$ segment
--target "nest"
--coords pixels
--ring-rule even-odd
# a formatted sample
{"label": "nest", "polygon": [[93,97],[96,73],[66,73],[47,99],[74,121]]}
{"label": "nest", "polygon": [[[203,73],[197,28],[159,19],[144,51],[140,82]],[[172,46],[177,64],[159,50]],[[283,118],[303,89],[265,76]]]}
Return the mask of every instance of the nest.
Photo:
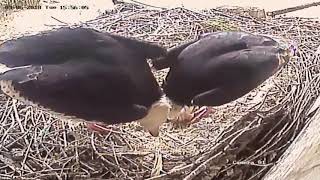
{"label": "nest", "polygon": [[[167,9],[149,9],[143,6],[131,4],[118,4],[116,9],[107,13],[96,19],[86,22],[83,26],[157,43],[168,48],[193,39],[202,33],[226,30],[238,30],[248,32],[281,36],[296,42],[299,46],[299,57],[293,59],[275,75],[271,77],[260,86],[236,101],[217,107],[215,113],[197,123],[190,126],[184,127],[169,123],[163,125],[159,138],[155,138],[143,131],[140,125],[136,122],[111,126],[108,134],[102,135],[94,133],[81,126],[73,126],[52,116],[48,113],[7,98],[2,94],[1,99],[0,156],[0,179],[18,178],[25,179],[87,179],[91,178],[110,179],[181,179],[188,180],[197,178],[202,179],[260,179],[275,163],[306,124],[312,114],[308,113],[310,106],[319,93],[319,58],[317,49],[320,35],[320,27],[318,22],[309,19],[299,18],[284,18],[262,19],[258,20],[248,16],[239,15],[225,9],[214,9],[196,12],[181,8]],[[154,72],[160,84],[166,74],[167,70]]]}

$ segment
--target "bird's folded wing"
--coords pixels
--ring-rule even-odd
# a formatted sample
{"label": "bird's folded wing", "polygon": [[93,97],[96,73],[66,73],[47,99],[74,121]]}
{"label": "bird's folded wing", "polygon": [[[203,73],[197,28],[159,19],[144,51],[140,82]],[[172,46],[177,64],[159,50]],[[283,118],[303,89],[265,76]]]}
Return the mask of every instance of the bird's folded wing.
{"label": "bird's folded wing", "polygon": [[0,76],[0,80],[12,82],[13,89],[20,94],[23,98],[56,112],[60,112],[87,120],[100,121],[104,121],[110,124],[125,122],[139,119],[143,117],[147,114],[147,108],[134,102],[134,97],[135,87],[129,77],[120,69],[90,64],[78,64],[66,63],[68,64],[56,65],[35,66],[9,70]]}
{"label": "bird's folded wing", "polygon": [[96,59],[94,60],[104,61],[108,60],[108,62],[112,61],[118,58],[124,58],[133,60],[146,60],[146,58],[151,58],[165,55],[166,51],[167,50],[157,45],[111,34],[96,31],[91,29],[79,28],[75,29],[65,28],[59,28],[61,29],[41,33],[36,35],[26,36],[21,38],[8,41],[0,45],[0,63],[5,65],[10,68],[14,67],[32,65],[60,64],[70,60],[71,59],[82,61],[89,57]]}
{"label": "bird's folded wing", "polygon": [[195,96],[193,99],[193,104],[201,106],[208,106],[219,105],[223,104],[240,97],[261,84],[263,82],[275,73],[278,69],[280,60],[276,53],[265,50],[254,51],[252,50],[240,50],[242,51],[237,51],[220,56],[213,59],[206,64],[204,71],[198,72],[204,74],[206,78],[201,80],[205,85],[211,84],[212,89],[208,89],[208,90]]}

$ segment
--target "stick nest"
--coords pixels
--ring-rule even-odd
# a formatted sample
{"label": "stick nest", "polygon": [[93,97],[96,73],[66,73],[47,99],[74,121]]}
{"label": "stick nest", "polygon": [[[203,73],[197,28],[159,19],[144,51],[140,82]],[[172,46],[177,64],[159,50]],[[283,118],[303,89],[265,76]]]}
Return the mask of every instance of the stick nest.
{"label": "stick nest", "polygon": [[[291,40],[299,45],[299,57],[293,59],[275,75],[243,97],[233,102],[217,107],[217,111],[208,118],[203,119],[199,122],[188,127],[182,127],[169,123],[164,124],[161,130],[160,138],[153,138],[136,123],[130,123],[110,126],[110,132],[105,135],[94,134],[81,125],[73,126],[42,111],[7,98],[1,94],[0,161],[0,179],[14,178],[31,179],[86,179],[91,178],[114,179],[183,179],[187,180],[196,178],[207,179],[260,179],[275,163],[306,124],[312,114],[308,114],[311,105],[319,93],[319,58],[317,51],[320,34],[320,26],[318,22],[309,19],[299,18],[290,18],[256,19],[236,13],[226,9],[214,9],[196,12],[181,8],[167,9],[149,9],[140,5],[126,4],[118,4],[116,9],[84,24],[84,26],[156,43],[168,48],[193,39],[202,33],[226,30],[236,30],[280,36]],[[166,74],[167,70],[154,72],[160,84]]]}

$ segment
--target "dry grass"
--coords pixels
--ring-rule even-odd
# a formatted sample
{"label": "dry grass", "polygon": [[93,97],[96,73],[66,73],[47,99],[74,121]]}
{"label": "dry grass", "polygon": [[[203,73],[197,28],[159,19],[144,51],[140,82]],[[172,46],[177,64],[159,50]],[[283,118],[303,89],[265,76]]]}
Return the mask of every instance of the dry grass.
{"label": "dry grass", "polygon": [[[260,179],[276,161],[308,121],[307,111],[314,99],[319,93],[319,57],[316,53],[320,35],[320,28],[319,23],[309,19],[297,18],[280,18],[264,20],[256,20],[252,18],[239,15],[223,9],[213,9],[209,11],[195,12],[181,8],[152,10],[140,6],[129,4],[119,4],[116,10],[94,20],[86,22],[83,26],[158,43],[169,48],[194,38],[201,33],[222,30],[237,30],[281,36],[290,39],[299,45],[300,57],[294,59],[273,77],[247,95],[231,103],[218,107],[216,112],[210,117],[188,127],[179,127],[168,122],[162,127],[159,140],[144,132],[138,124],[132,123],[110,126],[111,132],[104,136],[89,132],[82,126],[71,127],[65,122],[55,118],[44,112],[3,97],[1,101],[0,154],[0,179],[8,179],[18,177],[25,179],[86,179],[91,178],[114,179],[183,179],[187,180],[195,178],[208,179]],[[165,75],[166,71],[154,72],[160,82]]]}

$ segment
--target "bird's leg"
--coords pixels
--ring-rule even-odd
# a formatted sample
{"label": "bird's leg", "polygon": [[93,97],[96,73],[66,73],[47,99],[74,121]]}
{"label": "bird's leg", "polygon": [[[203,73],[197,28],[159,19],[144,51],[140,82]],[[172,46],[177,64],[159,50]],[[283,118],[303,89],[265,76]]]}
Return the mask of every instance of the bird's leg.
{"label": "bird's leg", "polygon": [[86,122],[86,124],[87,128],[95,132],[97,132],[101,134],[105,134],[111,130],[112,129],[108,129],[107,127],[108,126],[102,123],[90,122]]}

